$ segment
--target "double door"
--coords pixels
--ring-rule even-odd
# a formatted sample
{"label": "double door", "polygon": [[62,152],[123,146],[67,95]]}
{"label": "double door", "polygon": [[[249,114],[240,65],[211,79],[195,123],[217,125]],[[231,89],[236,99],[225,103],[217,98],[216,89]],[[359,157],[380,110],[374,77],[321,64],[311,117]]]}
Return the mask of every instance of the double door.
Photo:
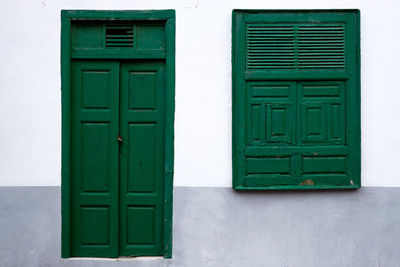
{"label": "double door", "polygon": [[107,257],[153,255],[162,255],[163,238],[164,198],[165,108],[165,63],[161,61],[73,60],[71,64],[71,181],[71,256],[98,256]]}

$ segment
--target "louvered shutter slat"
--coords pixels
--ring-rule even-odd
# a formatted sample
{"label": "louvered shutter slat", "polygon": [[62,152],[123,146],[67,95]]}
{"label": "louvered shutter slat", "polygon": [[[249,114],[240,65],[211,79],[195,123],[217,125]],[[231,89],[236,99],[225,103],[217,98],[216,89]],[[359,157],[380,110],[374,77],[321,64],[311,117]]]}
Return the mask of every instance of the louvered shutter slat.
{"label": "louvered shutter slat", "polygon": [[247,69],[316,69],[320,68],[345,69],[345,58],[344,53],[345,49],[344,30],[344,26],[339,24],[335,25],[329,25],[321,23],[316,24],[304,25],[293,24],[284,26],[280,25],[270,25],[248,24],[246,31],[246,47]]}
{"label": "louvered shutter slat", "polygon": [[294,44],[294,28],[291,26],[281,26],[277,25],[265,26],[252,25],[247,28],[247,68],[250,69],[286,68],[294,68],[295,64],[294,55],[295,57]]}
{"label": "louvered shutter slat", "polygon": [[[344,29],[344,25],[325,25],[321,24],[319,25],[300,25],[297,32],[298,40],[298,68],[322,68],[343,69],[345,65],[344,48],[345,50]],[[319,51],[323,50],[327,50],[336,55],[338,57],[333,58],[326,54],[321,53],[317,56],[312,54],[304,55],[304,53],[309,51],[310,49]]]}

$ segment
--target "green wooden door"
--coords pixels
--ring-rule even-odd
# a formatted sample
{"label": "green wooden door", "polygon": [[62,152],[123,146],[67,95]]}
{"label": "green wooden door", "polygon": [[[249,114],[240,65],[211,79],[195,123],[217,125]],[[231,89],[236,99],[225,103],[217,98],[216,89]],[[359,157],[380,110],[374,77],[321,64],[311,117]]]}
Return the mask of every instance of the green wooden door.
{"label": "green wooden door", "polygon": [[164,164],[165,78],[163,62],[123,63],[116,61],[106,61],[89,60],[85,61],[73,61],[71,85],[72,89],[72,152],[72,197],[71,256],[91,256],[114,257],[121,255],[162,255],[163,234]]}
{"label": "green wooden door", "polygon": [[61,76],[62,112],[62,257],[117,257],[121,255],[162,255],[169,259],[172,255],[172,192],[173,184],[175,53],[175,10],[137,10],[115,11],[85,10],[62,10],[61,15]]}
{"label": "green wooden door", "polygon": [[74,61],[72,65],[71,81],[72,93],[71,97],[72,117],[71,153],[72,157],[71,166],[72,187],[71,208],[71,254],[75,256],[99,256],[114,257],[118,256],[118,181],[118,156],[119,145],[116,139],[119,131],[119,62],[95,61]]}
{"label": "green wooden door", "polygon": [[121,63],[121,81],[120,124],[121,134],[124,139],[121,147],[120,174],[120,255],[162,255],[163,209],[164,146],[164,115],[165,83],[164,64],[160,62],[153,62],[149,63]]}

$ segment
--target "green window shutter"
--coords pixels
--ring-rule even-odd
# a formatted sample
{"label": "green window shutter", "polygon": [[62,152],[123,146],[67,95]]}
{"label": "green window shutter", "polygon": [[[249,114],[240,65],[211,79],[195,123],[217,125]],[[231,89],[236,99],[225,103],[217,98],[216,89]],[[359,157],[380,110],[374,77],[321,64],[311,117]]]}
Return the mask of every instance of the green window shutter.
{"label": "green window shutter", "polygon": [[233,80],[233,188],[238,189],[306,189],[329,188],[360,188],[360,68],[359,45],[359,12],[355,10],[324,11],[320,10],[291,11],[233,10],[232,76]]}

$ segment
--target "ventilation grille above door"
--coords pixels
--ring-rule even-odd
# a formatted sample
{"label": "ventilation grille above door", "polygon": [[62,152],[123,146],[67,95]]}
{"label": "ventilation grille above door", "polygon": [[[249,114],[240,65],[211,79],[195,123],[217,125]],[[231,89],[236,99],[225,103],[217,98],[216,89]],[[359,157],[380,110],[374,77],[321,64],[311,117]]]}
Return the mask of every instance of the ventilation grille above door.
{"label": "ventilation grille above door", "polygon": [[247,69],[255,70],[286,69],[345,69],[345,32],[344,25],[340,24],[330,24],[316,23],[314,24],[248,24],[246,32],[246,51]]}
{"label": "ventilation grille above door", "polygon": [[105,43],[106,47],[133,47],[133,25],[106,25],[105,36]]}

